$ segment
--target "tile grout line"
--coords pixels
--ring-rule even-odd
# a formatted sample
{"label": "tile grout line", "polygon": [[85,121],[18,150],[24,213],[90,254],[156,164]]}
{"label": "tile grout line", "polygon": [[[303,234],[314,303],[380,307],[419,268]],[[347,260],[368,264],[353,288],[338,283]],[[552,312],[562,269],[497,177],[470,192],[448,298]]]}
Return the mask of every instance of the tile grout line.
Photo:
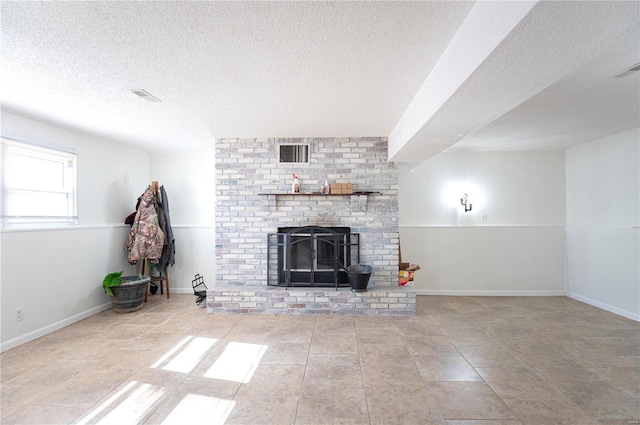
{"label": "tile grout line", "polygon": [[358,330],[354,319],[353,323],[355,336],[356,344],[358,359],[360,366],[360,371],[362,379],[361,380],[365,397],[365,403],[367,410],[367,416],[370,424],[372,424],[371,414],[369,406],[369,398],[367,392],[364,374],[364,369],[363,365],[362,358],[358,336]]}
{"label": "tile grout line", "polygon": [[314,324],[313,329],[311,335],[309,346],[307,350],[306,361],[305,359],[304,370],[302,380],[300,387],[298,398],[298,403],[297,403],[294,417],[293,424],[297,423],[298,419],[298,414],[302,400],[303,391],[304,385],[305,380],[307,376],[307,369],[309,360],[310,352],[313,341],[313,337],[315,334],[318,319],[318,315],[314,315]]}

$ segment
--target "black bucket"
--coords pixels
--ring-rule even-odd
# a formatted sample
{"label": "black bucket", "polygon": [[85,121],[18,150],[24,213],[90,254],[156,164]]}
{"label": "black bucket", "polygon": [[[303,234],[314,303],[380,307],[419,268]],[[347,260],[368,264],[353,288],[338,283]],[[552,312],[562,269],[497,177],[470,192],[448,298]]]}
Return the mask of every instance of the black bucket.
{"label": "black bucket", "polygon": [[355,292],[365,292],[370,278],[372,269],[371,266],[359,264],[354,264],[350,266],[346,267],[348,279],[351,286],[351,290]]}

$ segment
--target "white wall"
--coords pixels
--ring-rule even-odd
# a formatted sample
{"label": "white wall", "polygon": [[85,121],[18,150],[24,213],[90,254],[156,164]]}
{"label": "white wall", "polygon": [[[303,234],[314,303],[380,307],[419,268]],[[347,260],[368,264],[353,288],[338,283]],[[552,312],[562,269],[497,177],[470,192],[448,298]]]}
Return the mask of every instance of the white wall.
{"label": "white wall", "polygon": [[567,224],[566,229],[567,251],[567,292],[569,296],[636,320],[640,319],[640,132],[636,129],[567,149],[566,156]]}
{"label": "white wall", "polygon": [[165,187],[169,201],[170,213],[176,248],[176,264],[168,270],[171,290],[178,293],[192,293],[192,281],[196,273],[203,276],[207,285],[211,288],[215,281],[215,154],[213,138],[211,151],[197,152],[186,152],[166,154],[155,154],[150,157],[150,180],[155,180]]}
{"label": "white wall", "polygon": [[[542,152],[447,152],[439,154],[410,172],[401,172],[399,182],[400,232],[403,261],[417,263],[422,267],[415,275],[414,288],[421,294],[517,295],[545,295],[562,294],[564,290],[564,254],[565,194],[564,151],[546,151]],[[474,208],[466,214],[459,200],[466,191]]]}
{"label": "white wall", "polygon": [[[74,132],[6,111],[1,111],[1,135],[21,140],[44,143],[75,150],[78,156],[78,206],[79,226],[75,228],[29,231],[8,230],[0,232],[1,258],[0,283],[1,303],[1,350],[8,349],[95,313],[110,306],[110,301],[101,288],[102,279],[107,272],[124,270],[128,273],[135,273],[134,269],[128,266],[124,245],[129,229],[124,223],[124,218],[135,209],[135,201],[148,184],[149,164],[148,154],[103,139]],[[24,308],[24,321],[15,322],[15,308]]]}

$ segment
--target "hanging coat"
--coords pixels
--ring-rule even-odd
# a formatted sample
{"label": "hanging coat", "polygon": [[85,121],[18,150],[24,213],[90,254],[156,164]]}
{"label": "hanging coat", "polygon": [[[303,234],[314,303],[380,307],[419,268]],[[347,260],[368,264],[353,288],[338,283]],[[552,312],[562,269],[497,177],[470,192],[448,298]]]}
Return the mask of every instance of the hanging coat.
{"label": "hanging coat", "polygon": [[159,225],[157,209],[158,207],[151,187],[148,187],[143,194],[125,247],[129,252],[128,260],[130,264],[134,264],[141,259],[148,259],[153,263],[157,263],[161,257],[165,236]]}
{"label": "hanging coat", "polygon": [[164,220],[161,220],[161,225],[162,229],[165,234],[165,240],[161,258],[158,267],[162,269],[167,266],[173,266],[175,263],[175,241],[172,230],[169,212],[169,204],[167,195],[164,186],[160,186],[159,203],[160,210],[159,211]]}

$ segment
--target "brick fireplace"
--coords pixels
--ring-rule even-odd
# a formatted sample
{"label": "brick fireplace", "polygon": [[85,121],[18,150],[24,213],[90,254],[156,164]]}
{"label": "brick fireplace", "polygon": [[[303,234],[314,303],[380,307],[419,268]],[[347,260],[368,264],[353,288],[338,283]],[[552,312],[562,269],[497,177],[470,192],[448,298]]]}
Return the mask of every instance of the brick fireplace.
{"label": "brick fireplace", "polygon": [[[387,161],[387,138],[308,138],[304,139],[220,139],[216,144],[216,287],[267,288],[268,274],[268,234],[277,233],[279,229],[310,226],[337,227],[350,228],[351,232],[359,234],[360,263],[370,265],[373,269],[369,287],[397,290],[398,252],[398,180],[395,165]],[[278,143],[308,143],[310,147],[310,164],[280,164],[276,155]],[[373,192],[373,194],[324,196],[318,194],[324,181],[331,183],[352,183],[354,192]],[[292,173],[298,174],[301,185],[301,195],[291,195]]]}

